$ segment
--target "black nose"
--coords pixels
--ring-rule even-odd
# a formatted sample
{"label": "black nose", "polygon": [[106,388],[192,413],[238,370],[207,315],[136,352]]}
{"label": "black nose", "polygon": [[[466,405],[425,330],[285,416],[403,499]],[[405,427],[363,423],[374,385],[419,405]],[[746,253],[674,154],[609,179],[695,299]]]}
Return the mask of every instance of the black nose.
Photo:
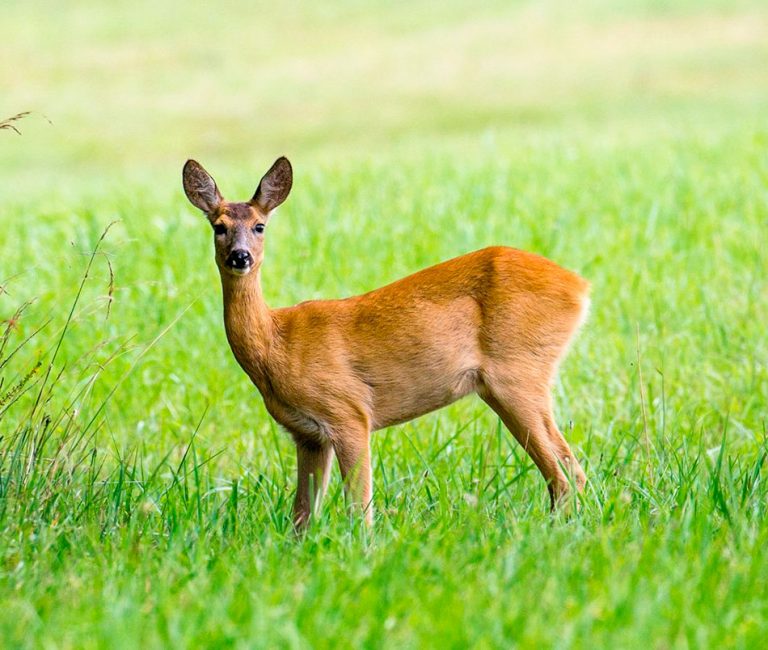
{"label": "black nose", "polygon": [[239,249],[231,252],[227,260],[227,265],[235,269],[244,269],[251,264],[252,259],[250,254],[247,250]]}

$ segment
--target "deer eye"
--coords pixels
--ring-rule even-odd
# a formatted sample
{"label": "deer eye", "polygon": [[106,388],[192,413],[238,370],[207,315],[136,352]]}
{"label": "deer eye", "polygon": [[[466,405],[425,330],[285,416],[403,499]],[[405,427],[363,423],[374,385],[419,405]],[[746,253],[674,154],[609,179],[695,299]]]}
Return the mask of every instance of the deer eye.
{"label": "deer eye", "polygon": [[253,228],[253,232],[258,233],[263,233],[265,228],[265,224],[258,223],[260,224],[256,224]]}
{"label": "deer eye", "polygon": [[226,234],[227,230],[226,226],[223,224],[214,224],[213,228],[215,235],[219,236],[224,235]]}

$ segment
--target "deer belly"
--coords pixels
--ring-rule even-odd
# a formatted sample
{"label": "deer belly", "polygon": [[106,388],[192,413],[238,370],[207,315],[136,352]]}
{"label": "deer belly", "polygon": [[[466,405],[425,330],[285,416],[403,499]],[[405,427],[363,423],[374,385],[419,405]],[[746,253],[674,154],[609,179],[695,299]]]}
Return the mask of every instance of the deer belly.
{"label": "deer belly", "polygon": [[378,429],[405,422],[443,407],[477,390],[480,374],[474,369],[468,369],[463,371],[438,375],[416,377],[400,377],[398,381],[387,382],[373,388],[373,428]]}

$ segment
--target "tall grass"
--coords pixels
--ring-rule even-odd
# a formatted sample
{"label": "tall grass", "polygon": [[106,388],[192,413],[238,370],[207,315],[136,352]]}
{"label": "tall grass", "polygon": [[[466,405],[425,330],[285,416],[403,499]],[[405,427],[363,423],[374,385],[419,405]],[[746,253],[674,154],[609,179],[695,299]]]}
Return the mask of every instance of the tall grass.
{"label": "tall grass", "polygon": [[[60,351],[74,321],[96,316],[93,305],[81,306],[83,292],[109,226],[94,245],[62,327],[40,360],[25,363],[21,358],[45,334],[51,335],[50,320],[39,325],[14,348],[10,344],[29,304],[24,302],[5,323],[0,343],[0,473],[0,525],[7,537],[48,528],[79,535],[98,529],[99,540],[118,533],[137,542],[147,536],[159,543],[170,543],[176,535],[199,537],[206,543],[229,536],[237,529],[237,504],[255,499],[274,501],[274,512],[285,512],[285,497],[270,490],[270,484],[217,480],[208,467],[215,456],[200,456],[195,446],[194,433],[177,459],[171,450],[155,462],[148,462],[140,447],[121,449],[116,445],[105,450],[103,437],[99,440],[101,425],[111,397],[148,351],[173,325],[173,321],[148,343],[133,351],[135,359],[116,385],[109,387],[104,398],[94,400],[92,388],[112,361],[132,350],[124,343],[113,346],[105,358],[94,361],[110,342],[97,341],[72,364],[58,363]],[[114,280],[110,266],[110,283],[107,289],[105,312],[108,316]]]}
{"label": "tall grass", "polygon": [[[654,1],[564,3],[394,3],[192,5],[173,1],[102,5],[33,0],[4,7],[0,31],[11,64],[0,66],[4,101],[52,116],[55,128],[4,130],[0,152],[0,641],[1,647],[537,647],[762,648],[768,628],[768,545],[766,463],[768,424],[768,296],[766,267],[768,53],[764,2],[713,0],[667,5]],[[556,416],[590,480],[571,519],[549,514],[545,487],[536,469],[491,411],[472,398],[373,437],[375,526],[371,533],[348,519],[337,475],[321,515],[303,540],[294,539],[289,520],[296,464],[291,441],[277,427],[227,349],[208,225],[185,202],[179,178],[182,161],[195,156],[214,172],[227,199],[247,198],[270,161],[285,152],[297,172],[292,196],[270,223],[262,281],[270,306],[361,293],[460,253],[497,243],[542,253],[593,282],[593,312],[563,366],[555,390]]]}
{"label": "tall grass", "polygon": [[[73,363],[61,363],[59,354],[76,321],[105,317],[104,290],[92,305],[81,303],[106,231],[95,243],[58,332],[45,320],[13,348],[13,330],[26,315],[23,303],[5,325],[0,350],[2,398],[0,452],[0,519],[3,586],[29,584],[42,609],[40,624],[33,624],[16,597],[5,598],[11,615],[1,626],[8,638],[51,639],[78,644],[85,638],[59,608],[45,605],[48,579],[79,596],[67,606],[98,646],[129,638],[131,643],[216,644],[258,639],[265,645],[325,646],[351,637],[366,645],[465,644],[503,645],[512,637],[526,644],[553,643],[567,629],[569,644],[635,643],[643,633],[676,640],[675,645],[750,644],[761,636],[768,611],[760,581],[768,566],[756,555],[766,540],[764,523],[768,490],[762,474],[768,448],[765,440],[749,453],[729,448],[729,420],[720,421],[719,445],[707,448],[704,436],[682,437],[666,433],[664,394],[653,396],[653,383],[634,385],[645,412],[642,425],[609,438],[587,434],[580,444],[590,482],[572,518],[550,517],[533,467],[498,422],[490,439],[484,422],[473,417],[447,434],[438,421],[419,444],[401,432],[412,453],[408,464],[393,437],[376,439],[378,513],[375,536],[349,523],[336,488],[325,511],[302,542],[294,541],[288,517],[291,497],[283,467],[231,467],[218,452],[202,451],[195,441],[208,409],[200,408],[195,429],[184,444],[160,453],[141,444],[124,448],[104,437],[103,419],[123,377],[95,398],[93,389],[113,358],[132,353],[128,373],[139,367],[144,354],[176,320],[145,344],[130,349],[118,343],[94,366],[108,341],[97,341]],[[549,575],[596,610],[588,616],[568,604],[558,627],[548,627],[540,616],[564,606],[546,587]],[[535,608],[525,614],[501,608],[495,594],[514,594],[518,581],[539,592]],[[670,592],[668,606],[647,591],[655,583],[710,593],[694,604],[682,593]],[[750,615],[740,627],[708,625],[708,617],[721,607]],[[458,601],[463,572],[475,571],[485,588]],[[167,611],[178,588],[192,606],[183,613]],[[281,609],[291,596],[287,589],[298,589],[299,610],[286,617]],[[437,624],[443,610],[465,618],[462,626]],[[48,336],[40,360],[26,354],[34,342]],[[414,615],[418,593],[430,601],[430,608]],[[666,583],[647,582],[659,569],[668,573]],[[339,588],[358,594],[356,601],[339,600]],[[216,611],[235,627],[211,625]],[[452,458],[456,444],[467,454],[458,463]],[[393,591],[382,604],[380,592],[388,583]],[[605,573],[608,567],[624,566],[619,575]],[[204,602],[188,600],[202,588]],[[729,583],[725,570],[742,577]],[[62,625],[58,633],[41,621]],[[676,615],[662,613],[679,605]],[[94,582],[84,589],[81,577]]]}
{"label": "tall grass", "polygon": [[18,127],[15,123],[31,114],[29,111],[25,111],[4,119],[0,119],[0,130],[12,131],[18,135],[22,135]]}

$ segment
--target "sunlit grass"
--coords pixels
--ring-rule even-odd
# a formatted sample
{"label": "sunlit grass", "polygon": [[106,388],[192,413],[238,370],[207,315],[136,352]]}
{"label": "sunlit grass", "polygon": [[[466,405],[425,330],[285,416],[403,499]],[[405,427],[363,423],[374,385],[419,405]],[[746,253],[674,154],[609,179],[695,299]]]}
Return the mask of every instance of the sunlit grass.
{"label": "sunlit grass", "polygon": [[[432,4],[251,7],[247,2],[229,11],[146,3],[96,12],[77,2],[58,12],[39,0],[6,8],[0,30],[18,64],[1,68],[3,117],[32,109],[17,134],[0,130],[0,563],[0,638],[5,646],[108,647],[168,646],[303,647],[759,647],[768,626],[766,483],[768,376],[766,225],[768,221],[767,18],[759,3],[591,2],[577,10],[556,4],[490,4],[474,11],[451,1],[437,13]],[[295,463],[291,440],[277,428],[226,346],[209,226],[184,199],[180,181],[183,160],[194,155],[213,173],[227,198],[247,199],[273,158],[285,153],[297,174],[292,195],[270,224],[262,283],[271,306],[357,294],[449,257],[495,243],[530,249],[581,273],[593,283],[592,315],[564,365],[555,392],[557,417],[590,477],[577,516],[550,518],[544,484],[532,464],[483,403],[472,398],[374,437],[375,529],[369,533],[347,517],[337,476],[322,515],[301,543],[290,532]]]}
{"label": "sunlit grass", "polygon": [[[38,294],[8,339],[17,343],[50,314],[54,320],[3,369],[4,389],[49,358],[104,220],[120,217],[96,256],[52,374],[57,383],[45,408],[27,418],[41,372],[28,381],[29,391],[3,416],[3,581],[8,612],[6,632],[19,639],[71,638],[74,645],[86,630],[101,629],[95,638],[190,643],[262,638],[272,643],[320,644],[342,638],[420,645],[430,639],[450,643],[555,643],[567,630],[568,643],[632,643],[649,635],[691,644],[755,639],[766,623],[762,563],[766,394],[765,283],[760,232],[764,218],[762,140],[745,137],[708,143],[662,143],[635,150],[578,147],[563,161],[554,149],[528,150],[499,161],[440,161],[318,170],[298,177],[295,193],[271,225],[263,281],[272,304],[358,293],[427,264],[496,241],[542,252],[591,278],[595,297],[591,319],[566,363],[556,393],[559,417],[588,472],[591,481],[576,520],[550,522],[542,479],[496,419],[479,401],[470,400],[374,437],[377,528],[371,536],[348,523],[336,480],[323,518],[300,545],[289,534],[294,461],[290,442],[274,425],[225,345],[208,227],[176,191],[169,201],[149,186],[125,208],[120,197],[103,197],[98,205],[18,228],[48,254],[7,284],[6,306]],[[710,623],[721,608],[748,619],[739,629]],[[224,193],[244,195],[246,182],[219,176]],[[26,247],[5,258],[23,270]],[[68,228],[75,244],[56,247]],[[112,301],[109,270],[103,251],[115,272]]]}

